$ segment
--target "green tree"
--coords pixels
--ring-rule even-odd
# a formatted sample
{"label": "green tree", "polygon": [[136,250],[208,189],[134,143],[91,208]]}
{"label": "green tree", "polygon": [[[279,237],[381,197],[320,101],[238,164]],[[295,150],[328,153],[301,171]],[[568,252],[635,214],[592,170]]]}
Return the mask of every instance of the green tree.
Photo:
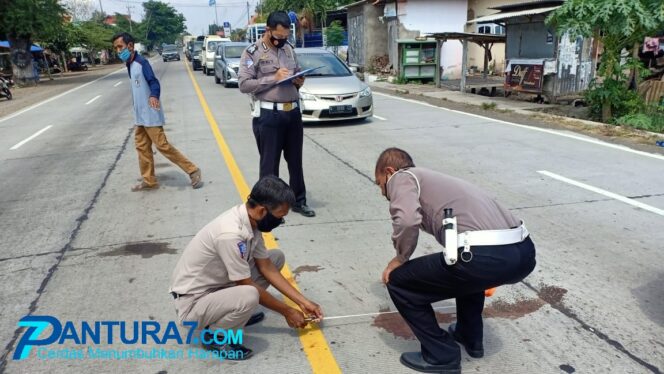
{"label": "green tree", "polygon": [[164,43],[172,44],[185,30],[185,18],[182,14],[177,12],[173,7],[165,3],[158,1],[151,0],[143,4],[145,14],[143,18],[145,20],[136,28],[144,37],[149,48]]}
{"label": "green tree", "polygon": [[342,26],[340,21],[337,20],[332,22],[330,26],[325,29],[325,34],[327,45],[328,46],[334,47],[335,53],[336,55],[338,52],[338,46],[342,45],[344,37],[344,30]]}
{"label": "green tree", "polygon": [[246,38],[246,29],[238,28],[235,29],[231,31],[231,40],[236,42],[240,42],[245,40]]}
{"label": "green tree", "polygon": [[17,83],[21,85],[37,85],[32,66],[32,57],[30,51],[31,46],[34,40],[48,39],[50,35],[60,32],[64,24],[63,17],[66,10],[59,4],[58,0],[0,0],[0,31],[6,35],[9,41],[13,72]]}
{"label": "green tree", "polygon": [[111,38],[115,32],[114,28],[92,21],[82,23],[77,26],[79,38],[79,44],[89,50],[93,62],[97,52],[103,50],[108,49],[108,50],[112,49],[112,45]]}
{"label": "green tree", "polygon": [[[604,49],[597,74],[602,78],[601,83],[592,85],[588,98],[600,103],[596,106],[601,107],[601,119],[605,122],[611,121],[612,117],[630,113],[614,113],[618,111],[625,111],[625,101],[634,101],[638,108],[638,98],[635,93],[627,91],[630,80],[638,81],[639,72],[644,68],[638,59],[638,53],[640,46],[646,36],[655,34],[664,30],[664,3],[660,0],[568,0],[548,17],[547,22],[555,26],[562,37],[592,37],[601,42]],[[626,58],[626,64],[621,66],[621,52],[624,48],[631,52],[631,57]],[[631,74],[626,74],[625,69],[630,69]]]}
{"label": "green tree", "polygon": [[329,10],[335,9],[339,6],[351,3],[356,0],[263,0],[257,8],[257,12],[265,16],[274,11],[282,10],[283,11],[288,11],[292,10],[298,13],[304,12],[304,11],[319,15],[321,20],[325,18],[326,12]]}

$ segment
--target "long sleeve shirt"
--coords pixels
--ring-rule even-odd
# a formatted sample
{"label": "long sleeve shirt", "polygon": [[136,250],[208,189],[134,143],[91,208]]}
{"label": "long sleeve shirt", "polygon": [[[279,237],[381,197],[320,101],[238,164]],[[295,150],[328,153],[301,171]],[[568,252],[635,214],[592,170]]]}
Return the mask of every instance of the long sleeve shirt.
{"label": "long sleeve shirt", "polygon": [[165,123],[163,108],[155,109],[149,106],[149,101],[150,97],[160,98],[160,84],[153,71],[151,66],[148,61],[136,52],[133,59],[126,64],[130,78],[133,101],[135,120],[135,124],[139,126],[152,127],[163,126]]}
{"label": "long sleeve shirt", "polygon": [[444,208],[452,208],[457,220],[458,234],[466,231],[510,229],[519,226],[521,222],[512,213],[475,185],[451,176],[424,168],[416,167],[408,169],[413,175],[400,171],[393,175],[387,183],[387,195],[390,199],[390,211],[393,229],[392,239],[397,258],[402,262],[408,261],[416,248],[420,229],[432,235],[442,245],[445,240],[445,233],[442,229],[443,213]]}
{"label": "long sleeve shirt", "polygon": [[299,96],[298,89],[290,82],[286,82],[278,85],[274,85],[276,72],[281,68],[285,68],[289,70],[291,74],[296,73],[299,69],[296,55],[291,45],[287,44],[281,49],[270,47],[261,40],[250,46],[244,51],[241,57],[238,82],[241,93],[254,95],[258,100],[281,103],[299,101]]}

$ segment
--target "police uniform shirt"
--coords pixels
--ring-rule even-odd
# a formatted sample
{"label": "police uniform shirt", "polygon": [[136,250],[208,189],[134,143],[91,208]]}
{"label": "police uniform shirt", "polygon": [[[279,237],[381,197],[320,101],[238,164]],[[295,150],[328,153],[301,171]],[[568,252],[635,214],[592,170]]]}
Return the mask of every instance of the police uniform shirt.
{"label": "police uniform shirt", "polygon": [[246,206],[242,204],[232,208],[216,218],[197,233],[185,249],[173,272],[170,292],[181,294],[198,294],[211,289],[235,286],[235,281],[250,278],[255,258],[268,258],[268,254],[260,231],[252,229],[249,219]]}
{"label": "police uniform shirt", "polygon": [[250,94],[254,94],[257,99],[263,101],[284,103],[298,101],[299,97],[298,89],[292,83],[288,82],[269,88],[276,82],[275,75],[278,69],[285,68],[289,70],[292,75],[299,71],[299,67],[296,55],[292,46],[288,42],[281,49],[277,48],[272,48],[261,40],[247,48],[242,54],[241,59],[239,73],[239,88],[242,93]]}
{"label": "police uniform shirt", "polygon": [[517,227],[522,223],[511,212],[498,203],[486,193],[476,186],[460,179],[438,172],[419,167],[406,169],[414,174],[419,182],[420,192],[418,200],[418,183],[411,174],[401,171],[393,175],[387,183],[386,190],[390,200],[390,211],[393,228],[392,240],[399,260],[403,262],[408,260],[416,248],[420,229],[434,236],[439,243],[444,244],[445,235],[442,225],[444,208],[453,208],[453,215],[457,217],[457,226],[459,235],[465,231],[509,229]]}

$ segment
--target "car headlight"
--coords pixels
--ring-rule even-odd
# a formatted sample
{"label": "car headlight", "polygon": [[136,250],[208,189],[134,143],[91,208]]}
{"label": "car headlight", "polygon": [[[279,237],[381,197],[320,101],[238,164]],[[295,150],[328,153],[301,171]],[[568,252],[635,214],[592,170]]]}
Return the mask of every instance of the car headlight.
{"label": "car headlight", "polygon": [[316,99],[315,95],[310,94],[305,92],[300,92],[300,98],[305,101],[315,101]]}
{"label": "car headlight", "polygon": [[362,97],[366,97],[371,96],[371,91],[370,87],[368,87],[361,91],[360,90],[359,96]]}

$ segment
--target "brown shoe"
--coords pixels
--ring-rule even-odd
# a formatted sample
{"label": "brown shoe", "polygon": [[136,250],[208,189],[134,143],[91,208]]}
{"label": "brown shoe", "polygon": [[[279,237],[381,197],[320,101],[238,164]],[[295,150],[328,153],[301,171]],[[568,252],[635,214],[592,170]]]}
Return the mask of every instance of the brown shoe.
{"label": "brown shoe", "polygon": [[201,187],[202,187],[203,183],[202,180],[201,171],[202,170],[198,169],[197,170],[190,174],[191,182],[193,189],[197,189]]}
{"label": "brown shoe", "polygon": [[155,190],[159,188],[159,184],[151,185],[146,184],[148,183],[142,182],[141,183],[134,186],[131,189],[132,192],[136,192],[148,190]]}

